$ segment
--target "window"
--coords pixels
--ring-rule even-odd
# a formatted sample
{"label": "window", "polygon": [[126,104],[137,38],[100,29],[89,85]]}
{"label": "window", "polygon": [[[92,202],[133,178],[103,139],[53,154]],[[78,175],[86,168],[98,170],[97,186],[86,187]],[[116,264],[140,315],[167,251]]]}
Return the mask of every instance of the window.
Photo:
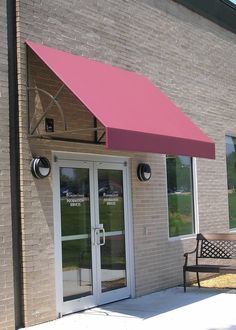
{"label": "window", "polygon": [[229,217],[229,225],[230,229],[235,228],[236,228],[236,138],[228,136],[226,136],[226,157],[227,173],[228,195]]}
{"label": "window", "polygon": [[190,157],[180,156],[166,156],[167,179],[168,199],[169,230],[169,236],[173,237],[192,234],[195,232],[194,209],[193,196],[192,164],[192,160]]}

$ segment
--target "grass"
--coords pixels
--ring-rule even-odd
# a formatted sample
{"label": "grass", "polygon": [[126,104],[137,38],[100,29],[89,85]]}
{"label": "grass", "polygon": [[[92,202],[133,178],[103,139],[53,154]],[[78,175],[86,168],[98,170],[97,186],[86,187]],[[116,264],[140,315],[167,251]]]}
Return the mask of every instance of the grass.
{"label": "grass", "polygon": [[[62,236],[85,234],[88,234],[88,238],[70,240],[62,242],[63,256],[63,269],[71,269],[81,267],[91,268],[91,239],[90,208],[90,204],[88,200],[84,201],[78,206],[71,206],[66,197],[61,200],[62,230]],[[116,235],[106,239],[106,245],[101,248],[101,256],[102,268],[113,269],[125,269],[125,251],[123,235]],[[103,223],[106,232],[124,231],[124,219],[123,200],[121,197],[117,197],[114,205],[108,205],[102,196],[99,199],[100,223]]]}
{"label": "grass", "polygon": [[[186,194],[168,194],[169,216],[169,231],[171,237],[182,235],[190,234],[193,232],[192,215],[192,211],[191,209],[192,205],[191,198],[192,198],[190,194]],[[229,223],[230,229],[236,228],[236,192],[232,191],[228,193],[229,209]]]}
{"label": "grass", "polygon": [[[85,268],[92,269],[91,254],[91,250],[90,239],[81,239],[79,240],[71,240],[62,242],[63,260],[63,269],[66,270],[72,269]],[[124,238],[121,234],[120,236],[113,236],[112,239],[106,239],[106,245],[101,247],[101,269],[125,269],[125,249]]]}
{"label": "grass", "polygon": [[193,232],[192,213],[192,198],[191,194],[182,193],[180,194],[170,194],[168,195],[169,217],[169,228],[170,236],[173,237],[175,236],[191,234]]}
{"label": "grass", "polygon": [[[229,289],[235,289],[236,287],[236,274],[226,274],[222,275],[217,275],[208,279],[200,280],[201,287],[210,288]],[[197,283],[193,283],[192,286],[198,286],[198,284]]]}
{"label": "grass", "polygon": [[229,209],[230,226],[230,228],[236,228],[236,192],[230,192],[228,193]]}
{"label": "grass", "polygon": [[[80,206],[75,207],[71,207],[69,202],[67,202],[67,198],[61,199],[62,232],[62,236],[85,234],[90,233],[90,205],[89,201],[82,202]],[[124,228],[124,221],[123,217],[124,212],[123,207],[123,201],[121,197],[117,197],[118,200],[115,205],[107,205],[107,203],[103,201],[103,198],[99,198],[99,207],[100,213],[99,215],[100,219],[100,223],[103,223],[106,232],[113,231],[122,231]]]}

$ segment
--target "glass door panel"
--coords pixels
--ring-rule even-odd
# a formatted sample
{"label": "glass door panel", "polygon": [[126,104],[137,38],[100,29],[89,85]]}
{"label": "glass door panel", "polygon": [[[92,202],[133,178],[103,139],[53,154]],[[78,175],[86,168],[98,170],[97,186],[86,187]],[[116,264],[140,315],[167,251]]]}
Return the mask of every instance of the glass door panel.
{"label": "glass door panel", "polygon": [[88,239],[77,239],[75,240],[62,241],[62,251],[63,261],[62,259],[63,267],[63,300],[66,301],[83,297],[92,294],[92,278],[90,254],[91,249],[89,244]]}
{"label": "glass door panel", "polygon": [[123,180],[123,171],[114,169],[98,169],[98,189],[99,211],[99,222],[102,224],[105,231],[105,244],[101,244],[101,291],[104,292],[122,288],[127,286],[126,265],[125,240],[124,211]]}
{"label": "glass door panel", "polygon": [[81,298],[92,294],[93,289],[92,280],[92,263],[91,240],[91,226],[90,193],[89,168],[82,168],[60,167],[60,192],[61,214],[61,229],[62,251],[63,285],[63,301],[66,301]]}

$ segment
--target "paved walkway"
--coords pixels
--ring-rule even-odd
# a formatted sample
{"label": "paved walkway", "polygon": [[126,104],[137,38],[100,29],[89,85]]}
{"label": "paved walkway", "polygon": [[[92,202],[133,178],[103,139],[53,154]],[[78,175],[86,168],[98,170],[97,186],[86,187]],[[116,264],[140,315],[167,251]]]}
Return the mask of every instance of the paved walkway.
{"label": "paved walkway", "polygon": [[225,290],[188,288],[187,293],[183,293],[183,288],[176,287],[134,299],[129,299],[95,308],[82,312],[73,314],[51,322],[36,326],[27,328],[29,330],[92,330],[96,329],[107,330],[165,330],[169,329],[184,330],[236,330],[236,290]]}

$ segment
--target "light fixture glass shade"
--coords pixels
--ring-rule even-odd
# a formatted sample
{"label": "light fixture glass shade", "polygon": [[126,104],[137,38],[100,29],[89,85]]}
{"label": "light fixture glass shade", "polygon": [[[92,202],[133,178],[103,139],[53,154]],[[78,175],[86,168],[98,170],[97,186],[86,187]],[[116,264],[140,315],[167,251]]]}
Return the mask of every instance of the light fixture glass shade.
{"label": "light fixture glass shade", "polygon": [[137,175],[139,180],[142,181],[146,181],[150,180],[151,176],[151,168],[149,164],[144,163],[140,163],[138,166],[137,171]]}
{"label": "light fixture glass shade", "polygon": [[31,171],[34,177],[39,179],[47,177],[50,174],[51,170],[51,166],[49,161],[46,157],[36,156],[38,157],[34,157],[31,162]]}

